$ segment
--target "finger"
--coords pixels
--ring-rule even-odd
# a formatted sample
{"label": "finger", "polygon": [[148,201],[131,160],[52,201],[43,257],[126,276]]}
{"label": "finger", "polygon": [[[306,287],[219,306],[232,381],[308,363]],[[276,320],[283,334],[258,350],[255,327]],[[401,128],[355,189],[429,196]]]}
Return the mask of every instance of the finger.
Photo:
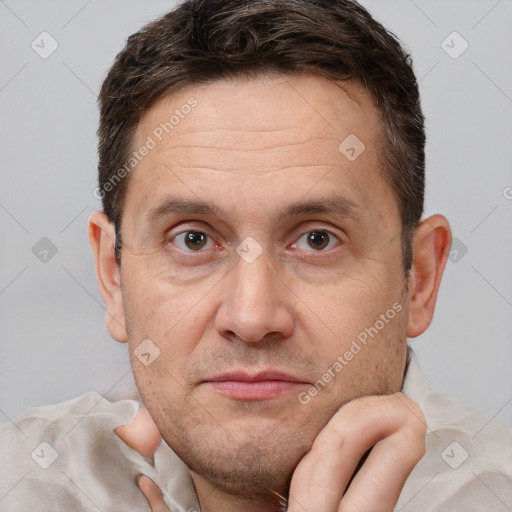
{"label": "finger", "polygon": [[402,402],[404,394],[399,398],[393,395],[399,401],[402,408],[410,409],[404,416],[400,429],[390,436],[380,441],[372,450],[368,458],[350,485],[341,502],[338,512],[358,510],[362,511],[383,512],[390,512],[394,510],[405,482],[416,465],[425,453],[425,433],[426,429],[422,412],[412,401]]}
{"label": "finger", "polygon": [[337,510],[346,488],[359,462],[367,450],[381,439],[393,432],[394,426],[389,415],[384,418],[380,411],[383,397],[372,396],[355,400],[344,405],[331,419],[318,435],[309,451],[297,467],[291,480],[289,500],[290,506],[288,512],[300,512],[313,510],[321,512],[333,512]]}
{"label": "finger", "polygon": [[151,508],[152,512],[169,512],[169,510],[165,504],[162,493],[156,484],[147,476],[143,475],[138,478],[137,482],[141,491],[144,495],[148,502]]}
{"label": "finger", "polygon": [[152,455],[161,439],[161,436],[154,422],[146,409],[141,409],[136,415],[134,419],[130,424],[119,427],[116,430],[117,435],[128,445],[143,455],[148,456]]}
{"label": "finger", "polygon": [[[310,451],[301,461],[297,467],[291,481],[289,500],[289,512],[302,512],[306,510],[314,510],[324,512],[337,512],[341,500],[359,462],[365,453],[375,444],[398,431],[411,411],[393,396],[370,396],[357,399],[345,405],[334,415],[315,440]],[[424,425],[413,415],[415,421],[424,429]]]}

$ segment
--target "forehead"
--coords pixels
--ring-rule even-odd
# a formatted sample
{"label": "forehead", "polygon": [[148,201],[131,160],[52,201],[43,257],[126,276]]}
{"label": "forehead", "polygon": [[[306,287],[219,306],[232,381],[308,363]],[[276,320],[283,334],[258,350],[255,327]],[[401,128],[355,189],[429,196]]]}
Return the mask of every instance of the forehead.
{"label": "forehead", "polygon": [[[302,134],[304,140],[315,136],[340,138],[350,129],[364,137],[371,135],[378,122],[379,116],[370,93],[357,83],[353,82],[338,83],[316,75],[289,76],[277,74],[273,76],[247,77],[214,81],[205,85],[185,88],[167,96],[156,103],[142,118],[137,129],[134,142],[142,143],[144,135],[155,132],[156,138],[165,137],[167,147],[178,146],[182,137],[194,135],[204,143],[212,139],[212,132],[219,134],[221,130],[230,131],[240,142],[246,133],[251,150],[255,143],[261,142],[264,149],[265,140],[254,140],[252,132],[268,133],[268,138],[272,138],[276,131],[286,132],[290,138]],[[197,103],[195,107],[189,108],[190,103]]]}
{"label": "forehead", "polygon": [[203,196],[210,202],[231,203],[240,211],[249,206],[246,198],[251,197],[251,204],[260,205],[281,202],[285,193],[296,199],[307,194],[313,199],[323,192],[349,192],[355,202],[361,203],[371,195],[382,194],[382,187],[389,188],[381,176],[379,164],[379,115],[372,98],[360,85],[350,82],[339,84],[314,75],[295,77],[277,75],[272,77],[246,78],[216,81],[209,84],[183,89],[160,100],[141,119],[132,144],[133,151],[137,151],[150,141],[151,149],[137,164],[131,175],[124,211],[135,210],[139,218],[156,207],[171,193],[197,198]]}

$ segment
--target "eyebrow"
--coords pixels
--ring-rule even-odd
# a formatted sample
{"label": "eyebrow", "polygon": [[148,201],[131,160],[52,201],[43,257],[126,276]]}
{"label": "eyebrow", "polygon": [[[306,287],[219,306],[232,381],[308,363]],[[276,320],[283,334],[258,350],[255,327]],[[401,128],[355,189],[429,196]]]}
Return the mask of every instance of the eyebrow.
{"label": "eyebrow", "polygon": [[201,200],[191,200],[176,198],[168,198],[158,206],[151,209],[145,216],[145,222],[149,224],[158,220],[163,217],[173,214],[185,214],[211,216],[222,218],[225,216],[222,210],[215,205],[213,203]]}
{"label": "eyebrow", "polygon": [[318,214],[333,214],[339,217],[345,217],[357,220],[365,213],[365,208],[360,204],[350,199],[339,195],[334,194],[322,199],[318,199],[293,203],[284,209],[279,216],[279,221],[285,217],[290,216],[296,216]]}
{"label": "eyebrow", "polygon": [[[366,208],[359,203],[345,197],[336,194],[332,194],[322,199],[299,201],[286,206],[278,212],[278,223],[287,217],[294,217],[317,214],[328,214],[340,217],[358,220],[366,213]],[[151,209],[144,217],[145,223],[150,224],[157,221],[161,218],[174,214],[179,214],[200,215],[228,219],[229,215],[216,205],[210,202],[198,199],[194,200],[170,197],[161,203],[161,204]]]}

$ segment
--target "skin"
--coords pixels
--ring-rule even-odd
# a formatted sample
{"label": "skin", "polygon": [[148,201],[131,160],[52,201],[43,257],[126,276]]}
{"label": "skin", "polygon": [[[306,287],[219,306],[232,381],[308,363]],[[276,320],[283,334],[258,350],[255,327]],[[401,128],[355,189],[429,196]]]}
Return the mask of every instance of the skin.
{"label": "skin", "polygon": [[[140,162],[130,176],[121,225],[123,240],[120,268],[113,257],[114,228],[100,211],[90,217],[89,235],[96,262],[98,283],[108,311],[107,326],[112,337],[128,344],[139,393],[162,437],[189,466],[203,511],[278,511],[280,496],[289,497],[289,511],[392,510],[407,477],[424,452],[425,421],[419,407],[400,393],[406,360],[407,338],[421,334],[430,324],[451,238],[448,220],[437,214],[422,221],[414,235],[414,264],[408,277],[402,268],[401,224],[397,200],[380,166],[378,113],[370,96],[354,82],[341,86],[317,76],[275,77],[221,81],[180,91],[159,101],[142,118],[132,145],[137,150],[161,123],[192,96],[198,105]],[[258,400],[225,396],[211,380],[223,373],[234,370],[248,372],[281,371],[297,380],[276,397]],[[401,309],[306,405],[299,400],[352,345],[359,335],[394,307]],[[169,199],[213,204],[213,210],[155,212]],[[349,161],[337,148],[352,133],[365,143],[365,151],[354,161]],[[160,355],[147,366],[133,353],[144,339],[150,339]],[[248,236],[256,241],[262,253],[250,264],[235,251]],[[203,232],[208,243],[199,250],[184,243],[185,232]],[[139,484],[156,511],[158,492],[144,478]],[[335,195],[352,208],[327,209]],[[356,467],[365,453],[374,447],[360,469]],[[307,240],[312,231],[318,233],[312,245]],[[147,439],[159,438],[153,429]]]}

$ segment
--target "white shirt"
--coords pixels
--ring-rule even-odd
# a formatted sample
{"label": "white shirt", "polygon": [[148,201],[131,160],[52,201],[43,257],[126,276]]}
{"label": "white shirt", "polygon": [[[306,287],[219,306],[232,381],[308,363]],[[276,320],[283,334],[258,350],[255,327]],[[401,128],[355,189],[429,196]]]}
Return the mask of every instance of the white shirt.
{"label": "white shirt", "polygon": [[[131,510],[150,511],[149,507],[135,481],[137,475],[146,474],[162,489],[167,506],[173,512],[195,512],[200,510],[189,469],[162,440],[152,457],[145,457],[127,446],[114,432],[117,427],[131,422],[139,408],[138,401],[126,400],[111,403],[96,393],[90,392],[64,403],[29,409],[15,420],[0,427],[0,512],[33,511],[79,511],[124,512]],[[412,351],[402,391],[420,405],[427,419],[428,431],[426,439],[427,453],[412,472],[403,490],[395,510],[403,512],[512,512],[512,429],[489,420],[456,399],[429,390]]]}

